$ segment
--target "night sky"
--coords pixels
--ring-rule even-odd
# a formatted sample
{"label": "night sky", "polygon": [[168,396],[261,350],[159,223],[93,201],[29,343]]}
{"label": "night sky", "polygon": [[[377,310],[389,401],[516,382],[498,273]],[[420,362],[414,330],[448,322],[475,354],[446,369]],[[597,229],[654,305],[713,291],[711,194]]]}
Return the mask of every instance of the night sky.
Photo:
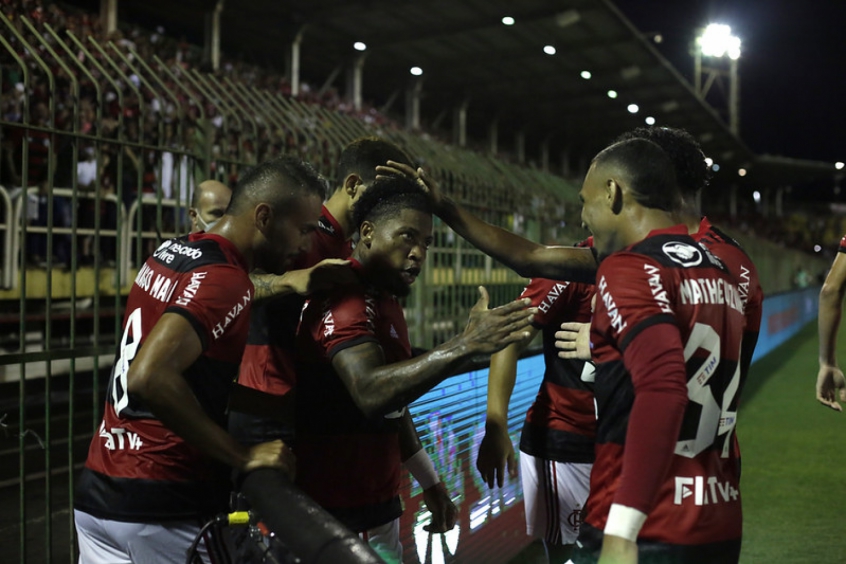
{"label": "night sky", "polygon": [[712,22],[730,25],[733,33],[742,39],[742,53],[740,61],[740,137],[755,153],[834,162],[846,160],[846,0],[613,0],[620,10],[643,32],[660,32],[664,41],[655,47],[689,80],[693,80],[693,60],[689,50],[697,28]]}

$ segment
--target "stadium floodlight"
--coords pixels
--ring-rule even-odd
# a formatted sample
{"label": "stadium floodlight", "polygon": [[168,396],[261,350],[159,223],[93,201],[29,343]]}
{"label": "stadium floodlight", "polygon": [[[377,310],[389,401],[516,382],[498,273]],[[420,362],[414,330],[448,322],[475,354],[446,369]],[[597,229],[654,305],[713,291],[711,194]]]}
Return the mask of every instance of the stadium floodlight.
{"label": "stadium floodlight", "polygon": [[835,164],[835,168],[838,170],[842,170],[846,165],[842,162],[836,162]]}
{"label": "stadium floodlight", "polygon": [[548,55],[555,55],[557,51],[555,47],[551,45],[545,45],[543,49],[544,53]]}
{"label": "stadium floodlight", "polygon": [[697,38],[697,43],[703,56],[718,57],[728,56],[731,59],[737,60],[740,56],[741,40],[737,37],[732,35],[730,26],[722,24],[710,24],[705,29],[702,35]]}
{"label": "stadium floodlight", "polygon": [[355,50],[360,51],[365,51],[367,47],[365,43],[358,41],[353,44]]}
{"label": "stadium floodlight", "polygon": [[705,162],[708,167],[711,167],[713,164],[713,159],[709,157],[706,157]]}
{"label": "stadium floodlight", "polygon": [[650,126],[655,125],[656,121],[655,117],[649,116],[645,118],[645,123]]}
{"label": "stadium floodlight", "polygon": [[507,26],[511,26],[515,24],[515,20],[514,18],[509,16],[505,16],[501,20],[503,24]]}
{"label": "stadium floodlight", "polygon": [[720,169],[720,165],[716,163],[714,163],[711,167],[714,172],[718,172]]}
{"label": "stadium floodlight", "polygon": [[636,104],[632,103],[627,106],[627,110],[631,113],[634,114],[638,112],[640,107]]}
{"label": "stadium floodlight", "polygon": [[821,246],[817,244],[818,245],[814,245],[814,251],[817,253],[821,252],[822,248]]}
{"label": "stadium floodlight", "polygon": [[607,92],[607,96],[612,99],[616,99],[618,95],[618,93],[614,90],[610,90]]}
{"label": "stadium floodlight", "polygon": [[580,75],[583,79],[588,80],[592,78],[592,73],[589,71],[585,70],[580,73]]}
{"label": "stadium floodlight", "polygon": [[748,171],[744,168],[740,168],[738,171],[738,175],[742,177],[746,176],[747,172]]}
{"label": "stadium floodlight", "polygon": [[[720,68],[719,64],[715,67],[707,64],[703,66],[702,57],[717,59],[727,57],[729,61],[728,83],[728,103],[729,127],[733,134],[739,135],[739,94],[738,63],[741,53],[741,40],[732,34],[730,26],[723,24],[709,24],[695,41],[694,58],[695,68],[694,72],[695,88],[696,92],[704,101],[712,84],[721,81],[726,71]],[[708,76],[703,86],[702,77],[703,72],[707,72]]]}
{"label": "stadium floodlight", "polygon": [[415,66],[410,68],[410,72],[412,75],[416,76],[420,76],[424,73],[423,72],[422,68]]}
{"label": "stadium floodlight", "polygon": [[761,193],[757,190],[753,192],[753,199],[755,202],[756,203],[760,203],[761,201]]}

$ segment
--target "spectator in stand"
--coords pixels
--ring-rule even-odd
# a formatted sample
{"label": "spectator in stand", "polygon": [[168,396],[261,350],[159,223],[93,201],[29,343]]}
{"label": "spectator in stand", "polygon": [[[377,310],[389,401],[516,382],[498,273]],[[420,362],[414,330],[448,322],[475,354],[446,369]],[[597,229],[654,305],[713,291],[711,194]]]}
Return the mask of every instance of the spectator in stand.
{"label": "spectator in stand", "polygon": [[192,197],[191,205],[188,210],[192,233],[203,231],[208,232],[223,217],[231,199],[232,191],[227,185],[215,180],[206,180],[198,185]]}

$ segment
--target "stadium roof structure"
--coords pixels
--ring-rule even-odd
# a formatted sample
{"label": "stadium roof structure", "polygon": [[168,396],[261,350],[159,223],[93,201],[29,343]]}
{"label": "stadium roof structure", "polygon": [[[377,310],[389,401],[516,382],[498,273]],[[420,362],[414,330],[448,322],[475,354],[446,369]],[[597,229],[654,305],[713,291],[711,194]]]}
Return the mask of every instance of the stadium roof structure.
{"label": "stadium roof structure", "polygon": [[[467,138],[483,141],[493,120],[497,121],[499,146],[508,151],[518,131],[525,132],[527,160],[538,154],[540,144],[546,139],[553,163],[565,148],[582,164],[622,132],[645,124],[645,117],[652,116],[657,124],[684,128],[696,136],[709,156],[737,180],[780,184],[797,183],[835,175],[832,164],[757,157],[730,129],[718,113],[696,93],[691,85],[656,49],[650,37],[638,31],[610,0],[416,0],[399,3],[394,0],[252,0],[224,5],[221,36],[224,51],[282,65],[286,49],[294,37],[301,32],[301,77],[312,84],[323,84],[329,77],[343,81],[344,73],[338,71],[360,54],[352,45],[358,41],[366,43],[363,96],[378,106],[404,92],[411,80],[409,69],[414,65],[423,69],[422,123],[450,125],[451,110],[467,102]],[[124,14],[165,17],[202,35],[203,19],[197,16],[214,8],[216,0],[120,0]],[[736,170],[742,167],[751,171],[746,179],[737,178]],[[636,114],[627,110],[630,103],[639,106]],[[502,23],[505,16],[513,18],[513,26]],[[555,54],[544,53],[546,45],[554,48]]]}

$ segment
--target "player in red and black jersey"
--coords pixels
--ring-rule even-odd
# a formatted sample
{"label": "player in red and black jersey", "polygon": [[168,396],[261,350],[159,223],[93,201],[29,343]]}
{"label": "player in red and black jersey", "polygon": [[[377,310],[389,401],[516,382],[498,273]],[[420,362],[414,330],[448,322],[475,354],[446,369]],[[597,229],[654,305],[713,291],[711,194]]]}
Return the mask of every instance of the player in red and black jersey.
{"label": "player in red and black jersey", "polygon": [[[543,539],[550,562],[566,562],[579,530],[580,514],[588,494],[590,469],[593,462],[596,421],[593,394],[593,363],[589,360],[558,358],[554,335],[563,321],[590,322],[594,286],[589,284],[534,278],[522,293],[539,310],[534,319],[531,335],[527,340],[510,346],[491,357],[485,435],[479,448],[477,468],[490,487],[503,484],[505,466],[513,478],[517,474],[514,452],[508,432],[508,405],[516,378],[516,367],[519,356],[538,331],[542,331],[545,372],[537,397],[527,414],[520,441],[520,466],[528,534]],[[585,241],[580,245],[587,246],[593,242]]]}
{"label": "player in red and black jersey", "polygon": [[688,235],[687,225],[677,225],[672,211],[680,206],[671,159],[656,144],[642,139],[630,139],[610,146],[595,157],[581,190],[583,223],[592,231],[601,262],[597,275],[597,304],[590,335],[597,369],[595,390],[598,416],[596,456],[585,517],[573,559],[575,563],[679,562],[688,564],[739,561],[742,524],[738,468],[733,438],[741,379],[740,359],[744,325],[744,306],[736,280],[722,261]]}
{"label": "player in red and black jersey", "polygon": [[[411,161],[395,144],[373,137],[356,139],[344,148],[338,162],[338,186],[322,207],[318,227],[313,233],[310,249],[295,261],[289,270],[281,275],[254,273],[250,276],[256,288],[255,303],[251,313],[249,336],[239,375],[239,384],[281,397],[286,396],[294,389],[296,382],[293,356],[295,350],[294,339],[305,296],[317,290],[351,281],[348,259],[352,251],[352,237],[355,231],[352,215],[353,205],[376,178],[376,166],[391,160]],[[233,411],[230,415],[230,431],[243,442],[251,444],[279,438],[291,445],[295,434],[292,423],[282,423],[273,419]]]}
{"label": "player in red and black jersey", "polygon": [[[487,311],[487,293],[473,309],[465,332],[426,353],[412,358],[405,320],[397,296],[406,296],[421,270],[432,238],[431,204],[420,185],[401,177],[378,178],[355,205],[355,223],[360,225],[360,240],[351,258],[358,283],[314,294],[305,305],[297,339],[297,484],[352,530],[375,537],[382,548],[401,560],[397,520],[402,510],[398,495],[401,465],[417,464],[421,446],[406,406],[451,374],[470,356],[494,352],[523,337],[531,318],[526,299]],[[433,468],[415,474],[425,492],[448,497]],[[445,527],[451,529],[456,519],[454,513]]]}
{"label": "player in red and black jersey", "polygon": [[843,411],[837,400],[846,401],[846,381],[837,361],[837,337],[841,320],[843,299],[846,294],[846,235],[841,240],[837,254],[821,289],[819,299],[818,333],[819,339],[819,367],[816,384],[816,398],[820,403],[837,411]]}
{"label": "player in red and black jersey", "polygon": [[[254,267],[279,270],[307,247],[311,231],[315,229],[324,185],[312,168],[299,160],[284,158],[261,164],[244,175],[222,220],[210,231],[164,242],[140,269],[129,295],[122,336],[107,393],[104,417],[97,434],[93,437],[85,467],[80,475],[74,506],[82,562],[184,562],[187,550],[203,521],[225,509],[229,490],[227,466],[244,471],[266,466],[291,469],[291,456],[281,440],[247,447],[236,442],[224,429],[227,401],[254,404],[264,398],[233,386],[246,339],[253,288],[247,273]],[[206,561],[212,547],[208,544],[200,549]]]}

